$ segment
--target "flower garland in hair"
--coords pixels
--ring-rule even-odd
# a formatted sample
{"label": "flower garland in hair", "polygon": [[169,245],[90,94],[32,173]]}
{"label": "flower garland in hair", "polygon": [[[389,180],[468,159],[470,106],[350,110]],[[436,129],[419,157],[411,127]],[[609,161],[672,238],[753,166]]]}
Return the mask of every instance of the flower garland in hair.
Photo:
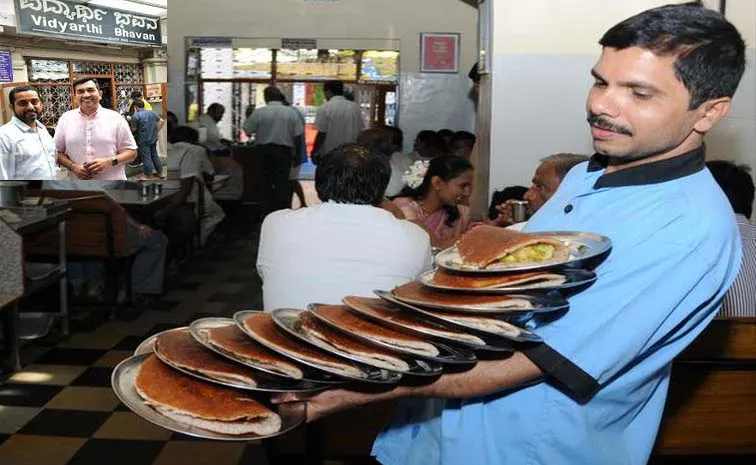
{"label": "flower garland in hair", "polygon": [[416,160],[413,164],[405,173],[402,178],[402,181],[409,187],[416,190],[423,182],[429,167],[429,160]]}

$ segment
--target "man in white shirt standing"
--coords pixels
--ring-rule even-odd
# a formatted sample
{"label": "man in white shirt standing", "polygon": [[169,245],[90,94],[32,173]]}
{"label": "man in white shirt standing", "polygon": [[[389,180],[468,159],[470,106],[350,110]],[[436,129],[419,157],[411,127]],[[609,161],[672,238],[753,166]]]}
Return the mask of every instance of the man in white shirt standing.
{"label": "man in white shirt standing", "polygon": [[391,213],[379,207],[390,177],[390,166],[385,156],[360,145],[346,144],[327,154],[316,171],[315,186],[319,197],[324,203],[297,210],[288,209],[275,212],[266,217],[262,226],[257,263],[257,270],[263,282],[264,310],[269,311],[279,308],[303,308],[310,303],[339,304],[345,295],[372,297],[374,289],[388,289],[412,281],[422,272],[431,269],[432,259],[429,235],[421,228],[410,222],[396,219]]}
{"label": "man in white shirt standing", "polygon": [[57,164],[54,142],[46,128],[38,119],[42,113],[42,104],[38,92],[34,87],[26,86],[20,86],[11,90],[9,94],[10,105],[14,114],[11,120],[0,128],[0,180],[48,180],[56,178]]}
{"label": "man in white shirt standing", "polygon": [[327,154],[340,145],[348,143],[354,143],[360,133],[365,127],[360,108],[355,102],[347,100],[344,96],[344,85],[342,81],[331,80],[324,83],[324,91],[327,102],[320,107],[316,114],[315,126],[318,132],[312,151],[313,160],[317,163],[321,155]]}
{"label": "man in white shirt standing", "polygon": [[100,104],[102,93],[96,80],[92,78],[84,77],[73,81],[74,103],[78,108],[65,112],[58,121],[54,140],[58,154],[58,163],[70,172],[69,179],[88,180],[126,180],[125,165],[137,157],[137,145],[127,122],[118,112],[104,108]]}
{"label": "man in white shirt standing", "polygon": [[265,173],[266,185],[266,213],[291,207],[292,187],[289,181],[289,173],[294,161],[294,154],[299,152],[302,142],[300,137],[304,132],[304,125],[300,116],[293,107],[284,105],[285,97],[279,89],[273,86],[268,86],[264,91],[265,106],[256,108],[250,117],[244,124],[244,131],[250,135],[254,134],[257,154],[262,159]]}

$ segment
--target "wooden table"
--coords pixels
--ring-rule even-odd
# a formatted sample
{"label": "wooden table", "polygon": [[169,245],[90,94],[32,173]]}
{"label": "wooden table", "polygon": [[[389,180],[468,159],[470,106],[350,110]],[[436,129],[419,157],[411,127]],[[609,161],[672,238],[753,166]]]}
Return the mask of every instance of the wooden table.
{"label": "wooden table", "polygon": [[107,194],[115,201],[126,208],[155,208],[165,203],[173,195],[177,193],[181,189],[167,188],[164,185],[162,193],[158,196],[151,194],[142,197],[140,190],[134,189],[107,189]]}

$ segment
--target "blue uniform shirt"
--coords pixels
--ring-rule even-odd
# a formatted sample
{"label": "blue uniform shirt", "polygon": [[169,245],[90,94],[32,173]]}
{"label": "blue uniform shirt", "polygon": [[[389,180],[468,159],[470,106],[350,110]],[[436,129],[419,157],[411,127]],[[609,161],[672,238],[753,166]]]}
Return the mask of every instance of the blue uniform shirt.
{"label": "blue uniform shirt", "polygon": [[570,299],[571,308],[562,318],[536,328],[546,343],[524,352],[547,373],[547,381],[508,393],[458,400],[404,400],[391,422],[374,444],[373,454],[384,465],[562,465],[639,465],[647,463],[655,440],[665,404],[672,360],[692,342],[716,315],[722,299],[739,270],[741,247],[734,217],[730,204],[704,165],[704,147],[678,157],[605,175],[600,155],[572,169],[556,193],[527,224],[526,231],[570,230],[595,232],[612,238],[613,248],[608,258],[597,268],[598,280],[593,286]]}
{"label": "blue uniform shirt", "polygon": [[138,145],[151,144],[156,143],[158,138],[157,131],[158,120],[163,119],[153,112],[148,110],[141,110],[132,116],[132,121],[136,122],[137,130],[135,138]]}

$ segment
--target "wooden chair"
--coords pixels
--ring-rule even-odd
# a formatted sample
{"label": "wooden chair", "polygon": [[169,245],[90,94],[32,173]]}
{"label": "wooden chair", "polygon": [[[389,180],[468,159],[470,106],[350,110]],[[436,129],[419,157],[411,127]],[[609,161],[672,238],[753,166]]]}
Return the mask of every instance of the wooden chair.
{"label": "wooden chair", "polygon": [[[70,204],[72,210],[67,220],[67,261],[92,262],[104,262],[106,266],[106,302],[110,305],[111,317],[114,317],[118,306],[119,276],[125,272],[126,291],[128,299],[132,299],[131,267],[135,253],[130,251],[126,240],[127,214],[123,208],[104,193],[100,191],[45,190],[41,193],[46,197],[61,199],[71,199]],[[39,237],[25,245],[27,255],[43,260],[50,260],[57,256],[57,240],[54,234],[40,234]],[[79,197],[95,197],[78,200]]]}

